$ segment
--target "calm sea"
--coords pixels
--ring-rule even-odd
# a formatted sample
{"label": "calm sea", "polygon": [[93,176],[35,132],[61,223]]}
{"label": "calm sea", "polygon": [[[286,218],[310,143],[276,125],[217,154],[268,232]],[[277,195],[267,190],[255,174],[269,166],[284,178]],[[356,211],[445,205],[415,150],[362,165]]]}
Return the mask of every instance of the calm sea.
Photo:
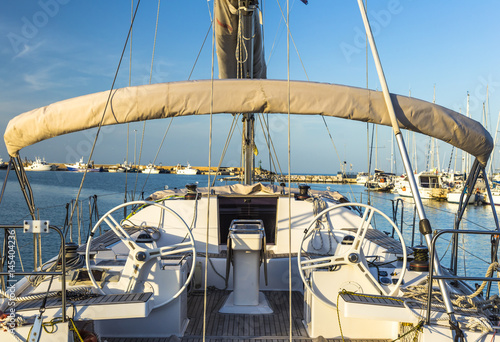
{"label": "calm sea", "polygon": [[[88,173],[80,196],[78,214],[82,219],[80,230],[81,240],[85,242],[90,224],[89,215],[90,210],[89,199],[97,197],[97,207],[101,215],[124,201],[126,191],[128,200],[146,198],[150,193],[166,188],[182,188],[187,184],[196,182],[201,186],[208,186],[208,176],[202,175],[189,176],[185,175],[163,174],[150,175],[142,174],[108,173]],[[33,192],[37,213],[42,220],[50,220],[51,225],[63,228],[67,214],[67,203],[74,203],[82,178],[81,173],[59,171],[57,172],[27,172]],[[414,220],[414,207],[411,199],[399,197],[393,194],[372,192],[370,198],[371,204],[380,209],[390,217],[393,218],[393,207],[398,206],[397,225],[403,227],[403,233],[407,245],[418,245],[422,241],[418,231],[418,219],[415,228],[416,234],[412,235]],[[459,257],[459,267],[462,275],[475,276],[483,276],[489,264],[490,256],[490,236],[473,236],[460,238]],[[2,224],[22,224],[24,219],[29,219],[28,210],[15,173],[11,171],[9,177],[5,193],[0,206],[0,219]],[[452,229],[458,205],[445,202],[424,200],[425,210],[434,230],[445,229]],[[492,230],[495,228],[490,206],[469,205],[463,220],[462,229]],[[313,189],[324,190],[328,189],[338,191],[353,201],[367,203],[368,197],[363,186],[340,184],[310,184]],[[33,267],[33,236],[18,231],[18,245],[26,271]],[[43,248],[42,255],[45,262],[58,251],[60,241],[56,232],[42,237]],[[439,244],[438,252],[444,267],[449,266],[449,258],[451,251],[449,244],[450,236],[444,236]],[[74,242],[78,242],[78,226],[75,221],[71,237]],[[1,169],[0,176],[2,183],[5,179],[6,171]],[[217,180],[216,185],[227,184]]]}

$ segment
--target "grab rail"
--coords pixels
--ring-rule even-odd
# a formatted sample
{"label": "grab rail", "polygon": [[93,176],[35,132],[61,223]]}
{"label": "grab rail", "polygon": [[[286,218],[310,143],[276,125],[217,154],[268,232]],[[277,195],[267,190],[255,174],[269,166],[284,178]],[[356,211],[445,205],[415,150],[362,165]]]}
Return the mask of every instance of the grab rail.
{"label": "grab rail", "polygon": [[486,277],[478,277],[456,276],[451,275],[447,276],[443,275],[434,275],[434,264],[435,248],[436,242],[439,237],[444,234],[467,234],[490,235],[499,235],[499,231],[488,231],[466,230],[447,229],[445,230],[436,231],[436,233],[432,239],[430,249],[429,281],[428,292],[427,312],[426,323],[429,324],[430,322],[431,308],[431,304],[432,284],[434,279],[452,280],[489,281],[500,281],[500,278]]}
{"label": "grab rail", "polygon": [[[61,280],[61,284],[62,316],[63,322],[66,322],[66,259],[64,250],[65,242],[65,238],[61,230],[55,226],[49,225],[49,229],[53,229],[60,235],[61,239],[61,265],[62,269],[61,272],[43,272],[45,271],[37,272],[3,272],[3,269],[0,273],[0,276],[14,276],[18,275],[22,276],[33,275],[60,275],[62,279]],[[25,225],[0,225],[0,229],[23,229]]]}

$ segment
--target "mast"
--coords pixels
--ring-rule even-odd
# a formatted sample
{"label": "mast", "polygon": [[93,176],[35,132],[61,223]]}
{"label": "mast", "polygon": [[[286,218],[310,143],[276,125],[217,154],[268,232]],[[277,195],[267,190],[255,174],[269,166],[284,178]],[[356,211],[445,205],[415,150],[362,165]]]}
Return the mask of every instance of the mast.
{"label": "mast", "polygon": [[[258,13],[258,0],[226,0],[215,2],[215,34],[219,71],[219,78],[224,79],[236,78],[241,79],[251,79],[256,78],[265,79],[267,74],[262,39],[261,24]],[[241,151],[242,157],[243,180],[244,184],[252,184],[255,161],[254,156],[255,147],[254,136],[254,113],[242,114],[243,131],[242,136],[242,147]]]}
{"label": "mast", "polygon": [[[253,60],[255,24],[254,16],[256,11],[256,0],[240,0],[238,11],[240,26],[238,36],[238,44],[244,45],[244,47],[240,46],[239,53],[237,56],[237,78],[253,78],[254,73],[253,66]],[[245,113],[243,116],[243,129],[242,146],[243,154],[244,184],[248,185],[252,184],[254,167],[254,152],[255,148],[254,135],[254,113]]]}

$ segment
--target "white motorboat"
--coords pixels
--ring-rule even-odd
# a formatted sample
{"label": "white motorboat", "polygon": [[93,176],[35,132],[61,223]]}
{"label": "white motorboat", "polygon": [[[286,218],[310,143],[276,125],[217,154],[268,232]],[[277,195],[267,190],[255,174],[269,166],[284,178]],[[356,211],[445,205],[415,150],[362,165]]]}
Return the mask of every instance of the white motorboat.
{"label": "white motorboat", "polygon": [[154,164],[150,163],[145,167],[145,168],[141,170],[142,173],[151,174],[158,174],[160,173],[160,169],[155,166]]}
{"label": "white motorboat", "polygon": [[191,167],[191,166],[188,161],[186,168],[180,164],[177,165],[175,169],[176,170],[176,174],[183,175],[194,175],[198,174],[199,171],[196,169]]}
{"label": "white motorboat", "polygon": [[[421,199],[446,199],[446,194],[448,193],[448,189],[444,187],[439,173],[433,172],[424,171],[419,173],[415,176],[417,182],[417,186]],[[411,187],[408,180],[400,182],[400,184],[397,188],[398,195],[406,197],[412,197]]]}
{"label": "white motorboat", "polygon": [[[189,183],[185,189],[161,190],[152,193],[146,200],[125,202],[108,211],[94,223],[85,244],[63,246],[53,258],[37,269],[46,273],[24,278],[4,291],[0,309],[9,313],[4,319],[6,329],[0,332],[0,341],[69,341],[77,331],[94,340],[120,341],[180,340],[185,341],[237,341],[334,340],[385,341],[403,339],[423,341],[490,341],[496,337],[500,300],[482,288],[474,289],[466,282],[478,279],[458,275],[458,245],[451,249],[453,265],[448,269],[441,268],[438,256],[429,256],[437,239],[444,234],[498,234],[498,220],[494,232],[458,230],[465,208],[461,204],[455,220],[457,230],[434,233],[422,203],[400,129],[404,128],[449,142],[476,157],[470,175],[483,173],[493,147],[492,138],[484,127],[477,122],[444,107],[413,98],[390,94],[381,71],[382,92],[324,83],[265,79],[265,68],[261,54],[260,28],[257,1],[248,1],[233,9],[234,1],[216,1],[214,14],[221,78],[230,78],[235,59],[235,43],[223,44],[232,34],[240,36],[238,51],[251,51],[238,61],[241,75],[254,75],[255,79],[233,79],[162,83],[123,88],[67,100],[22,114],[9,122],[3,137],[23,190],[30,188],[18,155],[23,148],[52,137],[99,126],[190,115],[243,113],[244,184],[201,188]],[[422,239],[429,247],[408,248],[399,229],[389,217],[379,209],[363,203],[351,203],[341,194],[298,187],[252,183],[255,146],[251,127],[256,113],[309,115],[318,112],[322,115],[392,126],[413,193]],[[25,234],[45,234],[58,228],[43,220],[24,220],[24,225],[5,229],[22,229]],[[362,0],[359,5],[378,70],[382,70]],[[30,197],[26,196],[33,218],[36,209]],[[110,106],[121,110],[106,111],[109,95],[113,94]],[[490,269],[498,267],[495,252]],[[393,229],[392,237],[379,229]],[[95,120],[96,113],[105,113],[101,120]],[[499,244],[492,243],[492,252]]]}
{"label": "white motorboat", "polygon": [[57,165],[52,164],[48,164],[45,160],[37,157],[34,161],[25,168],[28,171],[53,171],[57,169]]}

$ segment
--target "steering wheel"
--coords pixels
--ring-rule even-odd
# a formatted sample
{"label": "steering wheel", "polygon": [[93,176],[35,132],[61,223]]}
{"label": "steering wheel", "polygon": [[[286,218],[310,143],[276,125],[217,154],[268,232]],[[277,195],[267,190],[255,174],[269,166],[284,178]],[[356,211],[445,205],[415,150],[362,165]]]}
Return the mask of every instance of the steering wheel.
{"label": "steering wheel", "polygon": [[[389,217],[379,210],[371,206],[360,203],[342,203],[326,209],[313,218],[304,234],[297,257],[299,273],[306,288],[318,299],[329,306],[337,307],[332,302],[326,301],[324,296],[318,296],[317,291],[309,283],[305,276],[305,271],[311,271],[322,268],[330,268],[343,265],[351,265],[360,272],[375,286],[380,293],[390,296],[394,295],[399,289],[405,274],[407,262],[407,252],[403,237],[398,228]],[[362,245],[375,213],[379,214],[390,223],[398,235],[403,251],[403,261],[402,270],[396,283],[394,288],[389,292],[385,290],[373,276],[369,270],[362,252]],[[365,208],[361,221],[356,231],[352,245],[339,255],[330,255],[311,259],[303,257],[304,243],[314,232],[312,228],[318,220],[331,211],[345,207],[355,207]],[[347,234],[347,232],[338,231]]]}
{"label": "steering wheel", "polygon": [[[179,296],[185,289],[193,277],[196,258],[195,240],[189,227],[183,219],[175,212],[171,209],[159,203],[146,201],[131,201],[117,206],[104,214],[94,226],[90,234],[87,242],[85,258],[87,271],[90,279],[95,288],[104,296],[105,292],[98,285],[91,271],[90,262],[90,253],[91,241],[95,232],[100,225],[104,222],[111,228],[129,250],[129,258],[134,259],[134,271],[130,275],[130,281],[126,292],[130,292],[135,286],[141,267],[146,263],[152,259],[170,255],[192,255],[192,264],[187,278],[183,285],[170,299],[154,307],[165,305]],[[129,235],[121,224],[116,221],[112,214],[116,211],[131,205],[145,205],[157,207],[161,209],[159,217],[163,217],[163,212],[165,211],[171,214],[179,220],[186,230],[188,240],[167,246],[152,248],[145,248],[137,244]]]}

